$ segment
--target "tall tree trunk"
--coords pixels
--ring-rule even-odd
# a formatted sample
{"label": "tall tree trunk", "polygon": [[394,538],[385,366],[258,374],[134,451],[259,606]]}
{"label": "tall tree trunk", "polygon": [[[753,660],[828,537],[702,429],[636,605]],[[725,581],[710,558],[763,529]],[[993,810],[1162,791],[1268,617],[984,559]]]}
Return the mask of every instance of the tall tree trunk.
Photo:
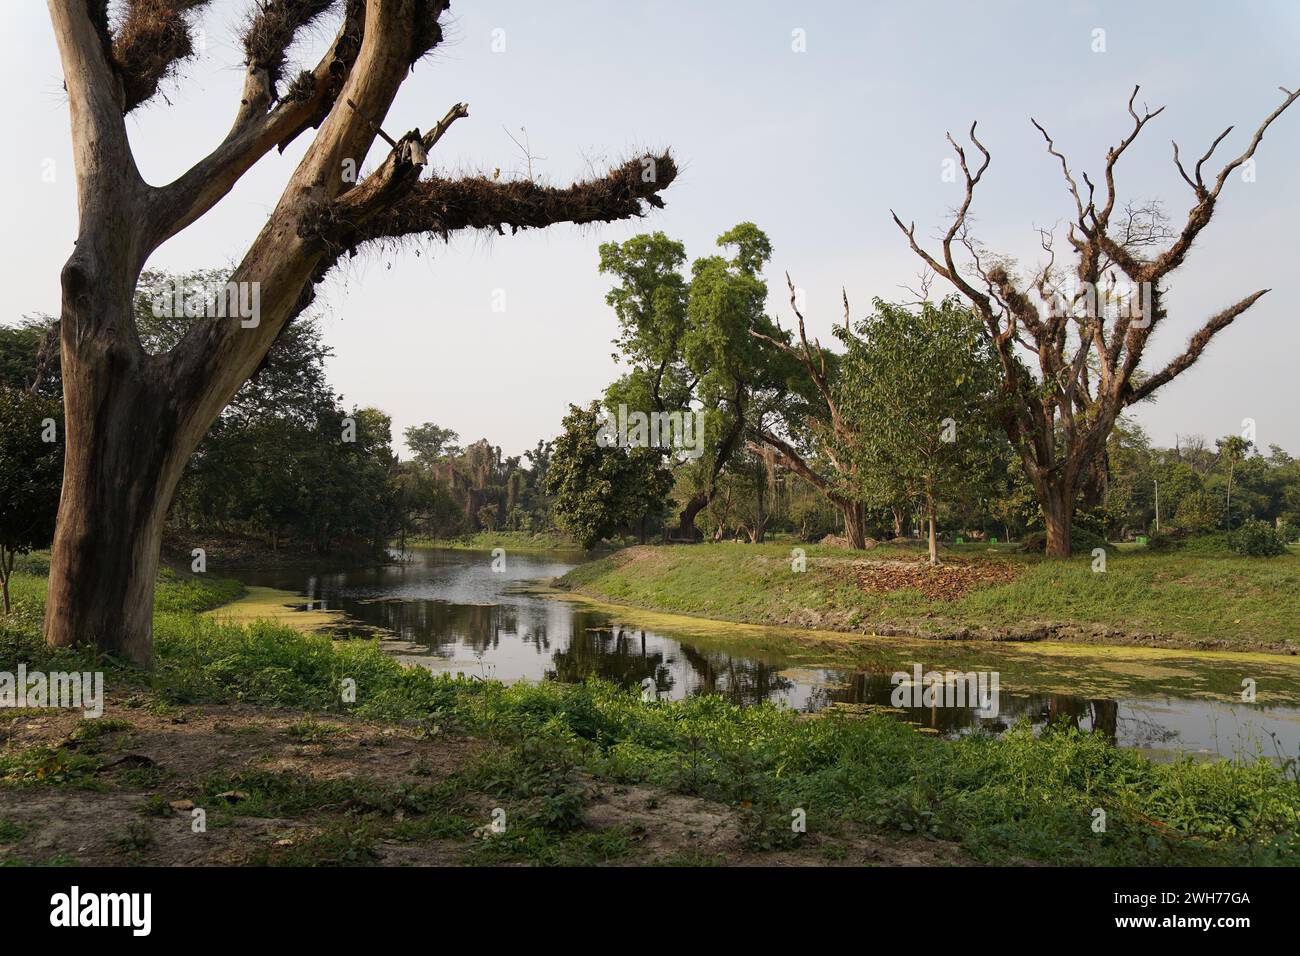
{"label": "tall tree trunk", "polygon": [[858,550],[865,549],[866,545],[865,525],[866,526],[864,505],[860,502],[854,501],[841,501],[837,503],[844,521],[845,536],[851,548]]}
{"label": "tall tree trunk", "polygon": [[1075,500],[1075,495],[1061,492],[1059,488],[1051,487],[1043,494],[1041,507],[1046,527],[1046,542],[1045,553],[1051,557],[1068,558],[1071,554],[1071,531]]}
{"label": "tall tree trunk", "polygon": [[1101,507],[1105,505],[1108,493],[1110,464],[1108,450],[1104,449],[1094,460],[1088,470],[1082,491],[1082,505],[1084,509],[1090,511]]}
{"label": "tall tree trunk", "polygon": [[932,566],[938,564],[935,504],[932,492],[927,491],[926,499],[928,523],[929,561]]}
{"label": "tall tree trunk", "polygon": [[[119,347],[119,343],[67,318],[78,306],[65,290],[62,369],[65,395],[64,474],[49,575],[44,637],[52,647],[92,641],[97,650],[150,664],[153,594],[166,510],[189,453],[177,433],[178,412],[170,395],[132,351]],[[115,323],[109,320],[99,327],[111,330]]]}

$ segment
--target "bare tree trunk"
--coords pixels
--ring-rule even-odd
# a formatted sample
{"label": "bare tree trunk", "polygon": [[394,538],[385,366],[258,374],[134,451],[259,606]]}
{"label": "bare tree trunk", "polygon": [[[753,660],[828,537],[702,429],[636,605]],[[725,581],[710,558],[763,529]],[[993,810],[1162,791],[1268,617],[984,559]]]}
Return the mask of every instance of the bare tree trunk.
{"label": "bare tree trunk", "polygon": [[851,548],[858,550],[865,549],[866,545],[864,505],[860,502],[852,501],[842,501],[837,503],[843,517],[844,523],[845,535]]}
{"label": "bare tree trunk", "polygon": [[[45,637],[50,646],[69,646],[89,639],[102,651],[123,655],[145,665],[151,660],[152,598],[167,507],[191,449],[177,433],[178,410],[175,402],[131,354],[117,348],[118,344],[66,318],[78,308],[75,288],[69,296],[65,269],[63,372],[65,399],[65,460],[62,490],[49,572]],[[100,327],[114,328],[111,320]]]}
{"label": "bare tree trunk", "polygon": [[1046,526],[1046,542],[1045,553],[1051,557],[1068,558],[1071,554],[1071,532],[1075,498],[1074,494],[1062,494],[1059,489],[1051,488],[1043,497],[1041,508]]}
{"label": "bare tree trunk", "polygon": [[1108,493],[1109,479],[1109,456],[1107,450],[1103,450],[1089,467],[1082,491],[1082,505],[1084,509],[1090,511],[1101,507],[1105,505]]}
{"label": "bare tree trunk", "polygon": [[3,611],[6,615],[11,612],[10,581],[14,560],[14,553],[0,547],[0,590],[3,600]]}

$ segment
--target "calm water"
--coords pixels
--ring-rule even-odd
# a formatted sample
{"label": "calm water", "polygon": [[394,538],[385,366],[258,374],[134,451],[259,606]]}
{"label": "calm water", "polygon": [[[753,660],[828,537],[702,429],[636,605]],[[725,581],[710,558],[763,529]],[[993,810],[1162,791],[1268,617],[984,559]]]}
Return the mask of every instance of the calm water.
{"label": "calm water", "polygon": [[[1300,707],[1223,703],[1193,689],[1168,695],[1167,688],[1142,685],[1125,694],[1095,698],[1037,689],[1061,686],[1061,667],[1050,662],[1026,673],[1024,660],[1000,660],[1018,651],[982,644],[977,652],[944,644],[869,639],[861,661],[819,667],[804,645],[785,638],[740,644],[726,640],[726,626],[709,625],[707,634],[646,629],[631,617],[536,593],[529,585],[547,582],[582,561],[582,555],[511,553],[497,572],[488,553],[417,548],[407,554],[408,563],[379,568],[316,573],[297,571],[252,571],[239,575],[245,583],[292,590],[382,631],[386,650],[403,660],[439,670],[505,681],[551,679],[575,683],[595,674],[633,688],[649,678],[662,699],[714,692],[744,705],[769,700],[809,713],[833,704],[890,706],[893,673],[919,663],[926,669],[999,670],[1001,682],[997,717],[983,717],[970,707],[905,707],[901,718],[946,735],[980,728],[994,733],[1027,716],[1036,726],[1060,718],[1105,734],[1120,745],[1158,751],[1230,755],[1275,750],[1269,732],[1276,734],[1285,755],[1300,750]],[[1188,686],[1203,689],[1216,682],[1237,687],[1242,664],[1213,664],[1183,656],[1163,672],[1187,676]],[[1273,676],[1273,684],[1300,677],[1298,671]]]}

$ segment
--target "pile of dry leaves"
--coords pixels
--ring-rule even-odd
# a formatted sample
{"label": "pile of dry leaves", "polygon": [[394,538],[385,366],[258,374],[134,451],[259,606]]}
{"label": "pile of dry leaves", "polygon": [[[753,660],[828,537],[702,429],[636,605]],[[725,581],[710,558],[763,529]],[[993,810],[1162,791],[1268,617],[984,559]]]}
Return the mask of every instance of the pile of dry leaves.
{"label": "pile of dry leaves", "polygon": [[924,558],[918,561],[854,561],[853,568],[859,587],[869,593],[886,593],[902,589],[915,589],[929,599],[949,601],[959,599],[972,590],[1009,582],[1017,576],[1020,569],[1012,564],[995,561],[967,562],[951,559],[932,567]]}

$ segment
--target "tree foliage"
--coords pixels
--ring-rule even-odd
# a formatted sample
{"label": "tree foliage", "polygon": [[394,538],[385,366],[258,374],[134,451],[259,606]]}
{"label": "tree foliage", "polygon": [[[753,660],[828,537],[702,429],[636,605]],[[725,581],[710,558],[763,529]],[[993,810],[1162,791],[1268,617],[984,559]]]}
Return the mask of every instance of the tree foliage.
{"label": "tree foliage", "polygon": [[874,315],[858,323],[855,333],[836,329],[846,349],[836,387],[837,403],[857,439],[851,447],[836,449],[838,458],[855,462],[858,491],[867,502],[881,507],[912,499],[922,500],[931,528],[931,561],[938,560],[933,531],[938,504],[956,501],[963,490],[990,480],[997,447],[992,410],[997,400],[997,362],[975,319],[954,297],[937,304],[926,302],[916,309],[876,300]]}
{"label": "tree foliage", "polygon": [[629,448],[603,442],[599,438],[601,423],[599,403],[593,403],[585,408],[571,405],[563,421],[564,431],[555,441],[546,477],[546,491],[554,497],[553,512],[556,525],[588,549],[621,529],[634,526],[662,511],[664,501],[672,486],[672,473],[663,466],[660,451],[652,448]]}
{"label": "tree foliage", "polygon": [[61,409],[54,400],[0,384],[0,585],[3,591],[3,608],[6,614],[10,609],[9,581],[16,555],[48,546],[53,536],[60,491],[63,457]]}

